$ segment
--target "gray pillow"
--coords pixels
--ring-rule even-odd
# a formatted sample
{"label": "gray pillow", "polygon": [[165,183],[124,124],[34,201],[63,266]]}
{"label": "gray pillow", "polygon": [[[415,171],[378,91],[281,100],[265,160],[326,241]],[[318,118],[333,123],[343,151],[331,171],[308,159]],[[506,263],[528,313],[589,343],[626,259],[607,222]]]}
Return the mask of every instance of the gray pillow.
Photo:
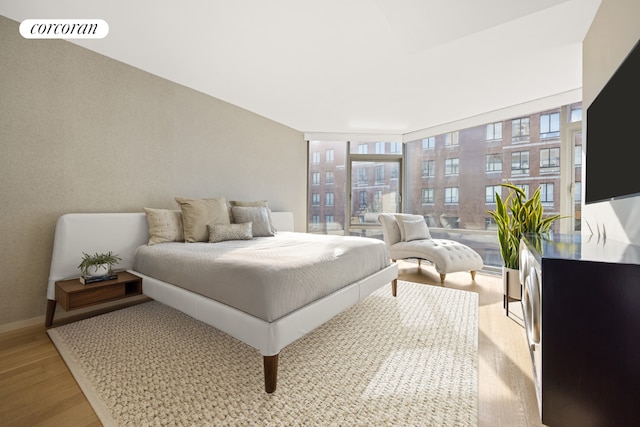
{"label": "gray pillow", "polygon": [[250,240],[253,238],[252,231],[252,222],[237,224],[222,224],[218,223],[214,224],[208,224],[207,227],[209,231],[209,242],[213,243],[232,240]]}
{"label": "gray pillow", "polygon": [[252,233],[253,237],[261,237],[274,236],[275,234],[269,220],[268,208],[264,207],[254,207],[232,206],[231,209],[235,224],[252,222]]}

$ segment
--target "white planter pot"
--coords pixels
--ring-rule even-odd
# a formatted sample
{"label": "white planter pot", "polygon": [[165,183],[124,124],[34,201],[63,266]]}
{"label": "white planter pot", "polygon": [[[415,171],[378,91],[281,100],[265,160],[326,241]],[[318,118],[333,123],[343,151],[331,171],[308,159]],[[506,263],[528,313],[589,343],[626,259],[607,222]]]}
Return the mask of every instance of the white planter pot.
{"label": "white planter pot", "polygon": [[503,294],[514,300],[522,300],[522,288],[520,282],[520,277],[518,269],[513,269],[502,266],[503,288]]}
{"label": "white planter pot", "polygon": [[89,268],[88,273],[89,276],[94,277],[104,276],[108,274],[109,270],[109,265],[107,264],[102,264],[104,265],[96,266],[98,267],[93,266]]}

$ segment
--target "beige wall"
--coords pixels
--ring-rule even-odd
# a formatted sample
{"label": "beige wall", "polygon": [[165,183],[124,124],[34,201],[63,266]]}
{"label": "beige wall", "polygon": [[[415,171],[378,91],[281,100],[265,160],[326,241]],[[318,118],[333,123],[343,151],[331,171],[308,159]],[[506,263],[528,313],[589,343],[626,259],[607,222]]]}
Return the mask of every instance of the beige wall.
{"label": "beige wall", "polygon": [[[583,43],[583,108],[586,110],[640,38],[640,0],[603,0]],[[606,228],[607,238],[640,244],[640,196],[625,199],[583,206],[582,218],[591,224]],[[587,112],[583,126],[583,134],[586,135]],[[586,155],[588,155],[588,134],[585,139]],[[638,109],[637,103],[631,106]],[[582,230],[588,230],[584,224]]]}
{"label": "beige wall", "polygon": [[177,208],[174,196],[198,197],[217,196],[245,200],[268,199],[273,210],[293,211],[297,230],[304,231],[306,226],[306,146],[302,133],[255,114],[64,41],[56,40],[26,40],[19,35],[17,22],[0,17],[0,328],[44,319],[47,282],[55,224],[61,214],[69,212],[141,212],[144,207]]}

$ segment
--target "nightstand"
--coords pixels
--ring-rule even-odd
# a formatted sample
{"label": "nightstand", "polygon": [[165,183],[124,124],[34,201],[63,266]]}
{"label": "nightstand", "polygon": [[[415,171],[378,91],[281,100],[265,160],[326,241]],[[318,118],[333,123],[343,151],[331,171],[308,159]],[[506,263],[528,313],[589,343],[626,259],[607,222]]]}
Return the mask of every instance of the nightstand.
{"label": "nightstand", "polygon": [[[65,311],[69,311],[142,294],[142,278],[126,271],[117,272],[118,276],[117,279],[94,283],[85,285],[80,282],[78,278],[69,280],[59,281],[55,283],[55,294],[56,302],[60,304]],[[47,316],[45,326],[50,326],[53,322],[54,311]]]}

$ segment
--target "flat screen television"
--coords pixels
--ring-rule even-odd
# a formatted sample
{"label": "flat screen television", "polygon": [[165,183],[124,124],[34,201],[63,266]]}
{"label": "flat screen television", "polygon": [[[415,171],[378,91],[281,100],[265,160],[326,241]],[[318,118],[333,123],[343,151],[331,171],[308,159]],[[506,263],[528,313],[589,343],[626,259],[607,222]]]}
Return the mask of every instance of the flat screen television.
{"label": "flat screen television", "polygon": [[588,204],[640,195],[640,157],[636,157],[635,153],[640,143],[640,40],[630,52],[604,87],[587,109],[586,118],[586,160],[585,183],[585,203]]}

